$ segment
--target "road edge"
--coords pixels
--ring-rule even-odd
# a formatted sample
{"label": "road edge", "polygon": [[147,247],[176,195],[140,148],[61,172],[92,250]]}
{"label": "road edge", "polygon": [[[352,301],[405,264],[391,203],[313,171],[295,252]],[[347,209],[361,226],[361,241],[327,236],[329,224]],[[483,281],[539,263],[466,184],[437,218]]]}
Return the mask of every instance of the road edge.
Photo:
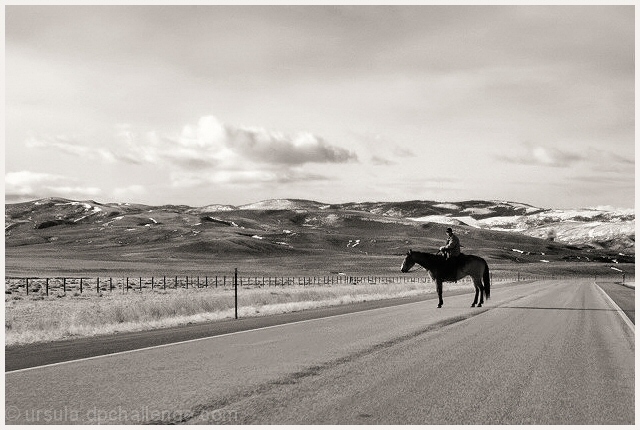
{"label": "road edge", "polygon": [[606,292],[594,281],[594,285],[600,293],[614,310],[620,315],[622,319],[630,329],[635,336],[635,325],[624,312]]}

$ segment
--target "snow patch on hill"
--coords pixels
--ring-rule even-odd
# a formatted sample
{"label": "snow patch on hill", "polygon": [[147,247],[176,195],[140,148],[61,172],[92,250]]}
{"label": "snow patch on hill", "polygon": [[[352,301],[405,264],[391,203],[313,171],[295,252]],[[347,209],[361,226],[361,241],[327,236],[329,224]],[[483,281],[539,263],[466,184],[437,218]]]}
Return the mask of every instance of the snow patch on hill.
{"label": "snow patch on hill", "polygon": [[284,199],[272,199],[240,206],[237,208],[245,210],[318,210],[329,207],[329,205],[313,201],[306,200]]}
{"label": "snow patch on hill", "polygon": [[459,205],[451,203],[437,203],[439,204],[434,204],[433,207],[441,208],[446,209],[454,210],[458,210],[462,209]]}

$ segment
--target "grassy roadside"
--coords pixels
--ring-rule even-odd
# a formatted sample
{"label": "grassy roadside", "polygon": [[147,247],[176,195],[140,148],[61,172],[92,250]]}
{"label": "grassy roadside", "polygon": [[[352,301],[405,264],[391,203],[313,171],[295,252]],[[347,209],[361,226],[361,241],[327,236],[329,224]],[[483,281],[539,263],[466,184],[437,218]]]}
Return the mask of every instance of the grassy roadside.
{"label": "grassy roadside", "polygon": [[[125,294],[111,293],[100,296],[37,296],[26,298],[5,300],[5,346],[46,342],[76,337],[84,337],[121,332],[141,331],[155,328],[177,326],[190,323],[222,320],[234,317],[234,293],[230,290],[200,289],[159,290]],[[374,300],[413,296],[435,291],[435,284],[368,284],[290,288],[277,287],[239,290],[239,317],[287,313],[301,310]],[[461,282],[447,286],[446,290],[461,289],[473,291],[472,283]]]}

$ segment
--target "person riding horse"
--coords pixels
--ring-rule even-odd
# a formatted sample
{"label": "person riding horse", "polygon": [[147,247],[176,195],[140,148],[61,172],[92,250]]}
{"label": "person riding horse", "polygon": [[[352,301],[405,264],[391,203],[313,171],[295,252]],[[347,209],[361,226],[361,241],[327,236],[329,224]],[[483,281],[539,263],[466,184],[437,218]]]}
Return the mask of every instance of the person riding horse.
{"label": "person riding horse", "polygon": [[448,236],[448,239],[445,245],[439,248],[441,252],[445,255],[446,259],[449,260],[460,255],[461,253],[461,247],[459,238],[454,234],[452,228],[448,227],[450,228],[445,229]]}

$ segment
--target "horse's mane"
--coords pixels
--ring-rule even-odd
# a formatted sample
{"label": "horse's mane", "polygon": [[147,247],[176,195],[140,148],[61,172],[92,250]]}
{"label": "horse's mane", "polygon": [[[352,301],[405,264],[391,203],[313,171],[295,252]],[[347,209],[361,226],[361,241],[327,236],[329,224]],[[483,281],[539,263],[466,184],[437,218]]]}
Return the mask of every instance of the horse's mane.
{"label": "horse's mane", "polygon": [[411,254],[413,255],[424,258],[430,260],[445,260],[444,256],[434,253],[425,252],[419,251],[413,251],[412,249]]}

